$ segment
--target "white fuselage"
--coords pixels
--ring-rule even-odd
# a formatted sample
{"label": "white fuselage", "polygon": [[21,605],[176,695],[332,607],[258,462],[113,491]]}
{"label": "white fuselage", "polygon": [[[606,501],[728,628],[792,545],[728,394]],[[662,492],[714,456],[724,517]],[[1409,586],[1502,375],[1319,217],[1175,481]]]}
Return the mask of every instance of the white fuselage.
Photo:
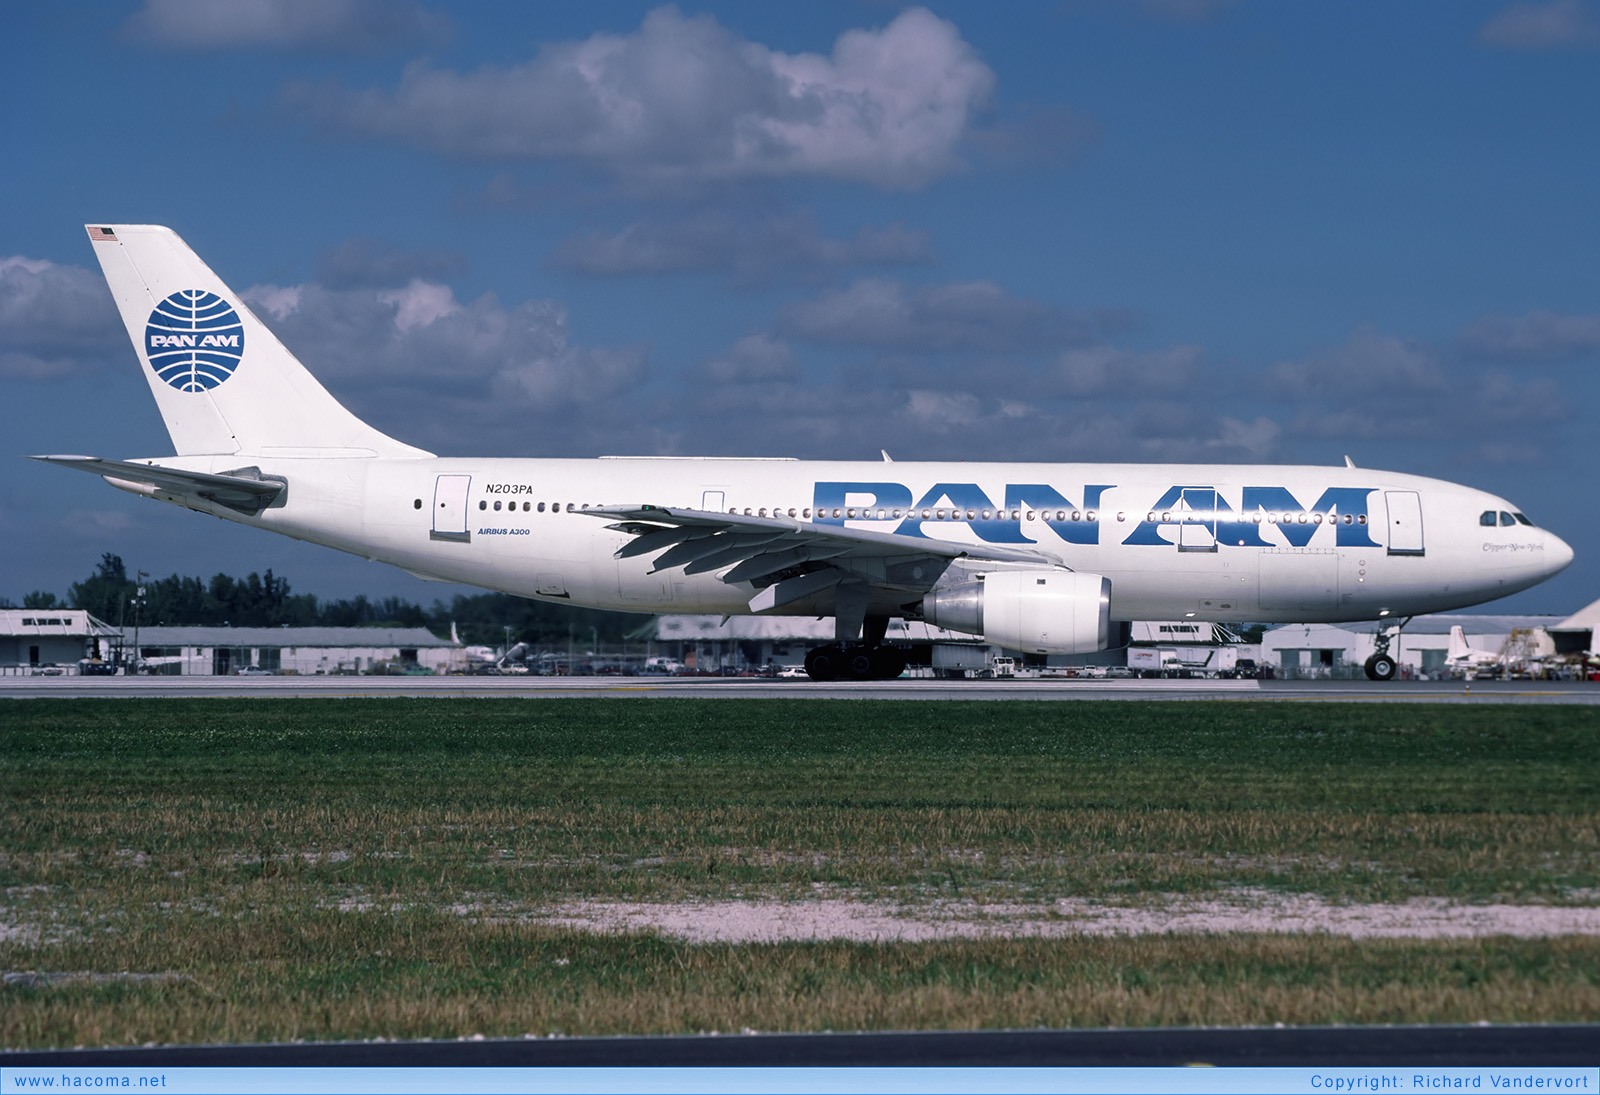
{"label": "white fuselage", "polygon": [[[630,537],[583,508],[639,504],[775,516],[956,542],[1033,548],[1054,556],[1065,566],[1111,579],[1113,618],[1283,622],[1359,620],[1448,610],[1498,598],[1534,585],[1570,563],[1572,550],[1555,535],[1524,522],[1484,524],[1484,513],[1516,512],[1505,499],[1449,482],[1360,468],[1256,465],[1032,464],[666,458],[536,459],[305,459],[241,455],[163,458],[162,465],[219,474],[249,464],[289,482],[282,502],[254,517],[201,503],[206,512],[401,567],[419,576],[588,606],[640,612],[746,613],[755,587],[671,568],[653,574],[651,557],[615,558]],[[783,611],[814,615],[819,606],[800,601]]]}

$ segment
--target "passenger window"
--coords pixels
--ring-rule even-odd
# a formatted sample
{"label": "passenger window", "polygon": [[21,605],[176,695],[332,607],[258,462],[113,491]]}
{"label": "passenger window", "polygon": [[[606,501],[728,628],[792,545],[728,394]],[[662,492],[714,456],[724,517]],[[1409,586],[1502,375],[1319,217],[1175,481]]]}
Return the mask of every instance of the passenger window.
{"label": "passenger window", "polygon": [[487,501],[480,499],[479,506],[480,511],[486,510],[488,506]]}
{"label": "passenger window", "polygon": [[1510,527],[1515,525],[1515,520],[1511,514],[1502,510],[1499,514],[1499,525],[1502,527]]}
{"label": "passenger window", "polygon": [[576,507],[574,503],[566,503],[566,512],[571,513],[576,512]]}
{"label": "passenger window", "polygon": [[811,516],[811,511],[809,507],[802,509],[802,517],[809,519]]}
{"label": "passenger window", "polygon": [[420,510],[422,507],[422,499],[418,498],[414,500],[414,509]]}
{"label": "passenger window", "polygon": [[542,513],[546,511],[546,502],[541,502],[537,504],[537,512]]}
{"label": "passenger window", "polygon": [[1480,526],[1487,527],[1494,527],[1497,522],[1497,516],[1495,511],[1484,511],[1480,516]]}

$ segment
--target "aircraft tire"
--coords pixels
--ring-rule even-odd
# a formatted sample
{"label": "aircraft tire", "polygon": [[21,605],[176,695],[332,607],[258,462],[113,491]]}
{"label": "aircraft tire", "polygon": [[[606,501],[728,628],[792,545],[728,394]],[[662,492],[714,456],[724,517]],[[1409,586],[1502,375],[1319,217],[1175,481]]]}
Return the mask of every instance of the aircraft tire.
{"label": "aircraft tire", "polygon": [[1364,669],[1369,679],[1376,681],[1388,681],[1394,678],[1396,671],[1396,664],[1392,657],[1385,655],[1374,655],[1365,662]]}
{"label": "aircraft tire", "polygon": [[845,652],[845,670],[851,680],[871,680],[878,676],[879,663],[874,648],[856,647]]}
{"label": "aircraft tire", "polygon": [[825,646],[811,649],[805,657],[804,666],[807,674],[813,681],[828,682],[837,679],[844,664],[844,653],[839,646]]}

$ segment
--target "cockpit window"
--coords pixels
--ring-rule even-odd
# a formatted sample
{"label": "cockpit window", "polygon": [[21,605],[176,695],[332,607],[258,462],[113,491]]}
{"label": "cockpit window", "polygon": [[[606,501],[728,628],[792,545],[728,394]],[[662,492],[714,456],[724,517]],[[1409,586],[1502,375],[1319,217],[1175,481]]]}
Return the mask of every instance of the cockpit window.
{"label": "cockpit window", "polygon": [[1499,525],[1502,527],[1510,527],[1516,524],[1514,517],[1509,512],[1501,511],[1499,514]]}
{"label": "cockpit window", "polygon": [[1496,511],[1484,511],[1480,516],[1480,526],[1487,527],[1494,527],[1497,523],[1497,516]]}
{"label": "cockpit window", "polygon": [[1536,527],[1529,518],[1519,511],[1513,514],[1514,519],[1519,523],[1525,526],[1532,527]]}

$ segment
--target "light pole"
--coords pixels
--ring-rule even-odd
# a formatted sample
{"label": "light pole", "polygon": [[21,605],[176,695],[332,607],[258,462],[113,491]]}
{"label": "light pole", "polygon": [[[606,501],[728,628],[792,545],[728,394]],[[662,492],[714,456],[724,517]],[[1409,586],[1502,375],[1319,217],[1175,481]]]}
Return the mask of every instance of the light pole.
{"label": "light pole", "polygon": [[148,576],[146,572],[136,570],[136,589],[134,601],[135,613],[135,637],[133,663],[133,669],[135,676],[139,671],[139,664],[141,660],[140,639],[141,610],[145,600],[146,589],[143,583]]}

